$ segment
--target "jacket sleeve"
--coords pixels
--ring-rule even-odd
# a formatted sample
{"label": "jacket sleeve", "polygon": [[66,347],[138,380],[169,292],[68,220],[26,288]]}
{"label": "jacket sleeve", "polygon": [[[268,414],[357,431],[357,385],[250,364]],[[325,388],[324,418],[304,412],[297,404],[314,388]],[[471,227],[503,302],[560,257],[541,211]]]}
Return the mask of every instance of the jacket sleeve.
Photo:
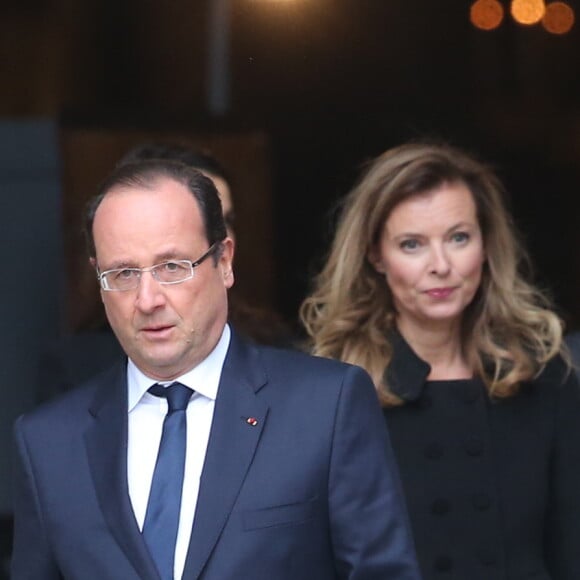
{"label": "jacket sleeve", "polygon": [[346,372],[336,413],[329,476],[329,508],[331,531],[338,577],[347,580],[384,580],[391,577],[400,580],[419,580],[420,576],[397,468],[374,387],[367,373],[357,367],[351,367]]}
{"label": "jacket sleeve", "polygon": [[58,580],[62,578],[52,557],[39,499],[39,494],[25,440],[22,416],[15,425],[15,440],[16,444],[14,482],[14,533],[13,552],[11,566],[11,580]]}
{"label": "jacket sleeve", "polygon": [[558,399],[556,408],[554,430],[555,434],[551,470],[551,488],[546,535],[548,565],[555,580],[576,580],[580,578],[580,385],[573,371],[570,371],[559,386]]}

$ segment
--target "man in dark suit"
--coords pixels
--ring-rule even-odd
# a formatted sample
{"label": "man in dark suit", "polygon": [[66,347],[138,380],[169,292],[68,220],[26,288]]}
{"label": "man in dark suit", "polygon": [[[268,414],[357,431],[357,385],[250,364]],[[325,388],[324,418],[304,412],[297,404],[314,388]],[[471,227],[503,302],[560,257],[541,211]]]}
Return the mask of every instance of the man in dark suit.
{"label": "man in dark suit", "polygon": [[173,579],[236,580],[247,576],[255,580],[419,580],[419,576],[396,468],[372,383],[364,371],[355,367],[298,353],[247,344],[227,324],[227,291],[232,285],[233,242],[227,235],[213,182],[191,168],[170,162],[150,161],[121,167],[108,179],[89,210],[87,228],[92,262],[96,269],[109,322],[127,356],[119,364],[64,396],[20,418],[16,424],[17,464],[15,495],[15,535],[12,580],[169,580]]}

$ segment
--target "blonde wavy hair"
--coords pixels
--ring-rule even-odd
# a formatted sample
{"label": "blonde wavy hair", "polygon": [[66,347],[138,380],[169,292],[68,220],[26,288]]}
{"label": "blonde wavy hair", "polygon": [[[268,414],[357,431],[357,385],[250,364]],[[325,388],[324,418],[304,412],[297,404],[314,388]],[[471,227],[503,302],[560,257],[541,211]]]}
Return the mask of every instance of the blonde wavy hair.
{"label": "blonde wavy hair", "polygon": [[386,406],[401,404],[401,400],[389,391],[389,385],[384,382],[385,370],[391,362],[392,348],[389,337],[395,325],[395,312],[390,292],[383,275],[377,273],[368,260],[369,251],[378,243],[385,222],[395,207],[409,197],[430,191],[445,183],[464,183],[472,193],[482,234],[486,257],[480,286],[472,302],[463,313],[461,333],[466,359],[477,376],[481,377],[492,397],[510,397],[518,391],[520,383],[537,375],[551,358],[562,351],[563,326],[546,296],[526,280],[523,267],[528,265],[528,258],[514,231],[514,225],[503,203],[503,187],[492,170],[464,152],[446,145],[411,143],[388,150],[371,163],[361,180],[345,199],[334,239],[325,265],[314,281],[314,289],[301,305],[300,318],[311,340],[313,353],[363,366],[373,378],[382,403]]}

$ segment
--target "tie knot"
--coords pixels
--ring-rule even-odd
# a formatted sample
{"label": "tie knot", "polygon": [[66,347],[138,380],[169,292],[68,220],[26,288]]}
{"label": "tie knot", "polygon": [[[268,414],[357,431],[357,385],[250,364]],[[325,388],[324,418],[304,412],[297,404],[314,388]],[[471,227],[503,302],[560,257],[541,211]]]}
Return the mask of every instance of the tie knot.
{"label": "tie knot", "polygon": [[167,398],[168,404],[168,413],[185,410],[193,393],[192,389],[178,382],[176,382],[167,387],[163,387],[161,384],[156,384],[149,388],[149,392],[155,396]]}

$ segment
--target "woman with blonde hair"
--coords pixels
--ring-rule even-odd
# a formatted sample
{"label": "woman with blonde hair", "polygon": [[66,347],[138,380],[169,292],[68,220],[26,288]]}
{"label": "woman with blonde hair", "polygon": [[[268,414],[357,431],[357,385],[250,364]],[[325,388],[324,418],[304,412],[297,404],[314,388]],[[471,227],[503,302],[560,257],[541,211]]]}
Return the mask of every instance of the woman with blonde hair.
{"label": "woman with blonde hair", "polygon": [[445,145],[406,144],[378,156],[346,199],[327,262],[315,280],[314,290],[301,306],[301,317],[316,354],[346,361],[365,367],[375,382],[399,465],[408,504],[419,560],[425,579],[484,580],[580,580],[580,388],[562,353],[562,326],[547,297],[528,281],[522,270],[527,260],[503,201],[503,188],[492,171],[470,155]]}

